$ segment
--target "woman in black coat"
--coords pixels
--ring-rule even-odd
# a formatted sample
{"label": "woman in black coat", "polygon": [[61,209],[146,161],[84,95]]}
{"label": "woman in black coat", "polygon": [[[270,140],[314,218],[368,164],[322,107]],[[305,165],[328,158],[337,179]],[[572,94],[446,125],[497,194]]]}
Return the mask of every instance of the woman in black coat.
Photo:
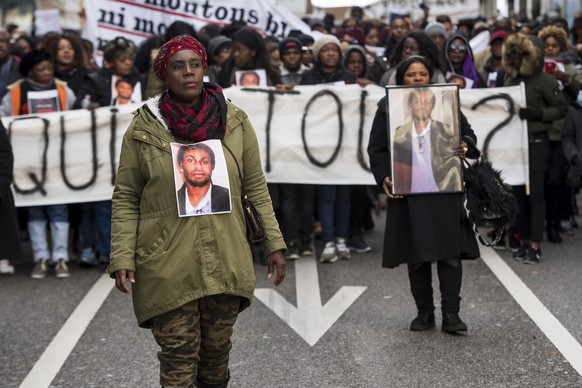
{"label": "woman in black coat", "polygon": [[12,191],[10,187],[12,183],[13,169],[13,162],[14,160],[11,145],[8,138],[6,130],[2,122],[0,120],[0,237],[0,274],[14,274],[14,268],[9,261],[21,257],[22,251],[20,242],[19,229]]}
{"label": "woman in black coat", "polygon": [[[411,323],[410,330],[417,331],[430,329],[435,326],[435,321],[431,272],[431,262],[436,261],[442,298],[442,330],[446,332],[455,332],[466,331],[467,327],[459,317],[462,270],[461,259],[474,259],[480,256],[478,244],[463,211],[463,193],[424,194],[408,196],[396,196],[392,194],[390,141],[388,127],[387,106],[389,102],[385,98],[380,101],[371,130],[368,151],[372,171],[379,188],[388,195],[387,215],[383,254],[383,267],[393,268],[401,264],[407,264],[412,293],[418,309],[418,315]],[[398,85],[428,85],[434,71],[423,57],[413,56],[402,62],[397,68],[396,79]],[[475,146],[476,138],[464,115],[460,114],[461,141],[459,146],[451,150],[457,157],[477,157],[479,153]]]}

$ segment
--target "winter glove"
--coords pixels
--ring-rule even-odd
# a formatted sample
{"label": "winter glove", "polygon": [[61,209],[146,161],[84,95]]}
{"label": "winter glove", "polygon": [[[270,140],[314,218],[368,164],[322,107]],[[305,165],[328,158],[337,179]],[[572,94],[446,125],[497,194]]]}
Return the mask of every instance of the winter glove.
{"label": "winter glove", "polygon": [[541,109],[540,110],[536,110],[531,108],[520,108],[519,113],[519,115],[520,119],[525,120],[541,120],[543,116],[543,113]]}

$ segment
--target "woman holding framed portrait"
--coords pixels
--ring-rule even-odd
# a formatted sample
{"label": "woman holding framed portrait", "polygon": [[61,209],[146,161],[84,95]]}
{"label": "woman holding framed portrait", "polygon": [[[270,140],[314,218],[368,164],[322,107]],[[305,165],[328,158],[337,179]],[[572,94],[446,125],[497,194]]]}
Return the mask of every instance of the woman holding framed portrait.
{"label": "woman holding framed portrait", "polygon": [[[436,261],[442,298],[442,330],[451,333],[467,331],[467,326],[459,317],[462,274],[461,259],[474,259],[480,256],[478,245],[463,208],[463,192],[457,187],[439,186],[436,169],[447,171],[446,165],[437,166],[432,159],[443,158],[458,165],[464,157],[475,158],[480,154],[476,147],[476,138],[470,125],[458,108],[458,104],[442,104],[438,119],[433,119],[433,108],[436,103],[429,85],[433,69],[422,56],[413,56],[403,61],[397,68],[396,76],[397,86],[411,85],[410,100],[396,99],[387,93],[388,97],[380,101],[372,127],[368,148],[371,168],[378,185],[388,196],[387,212],[382,267],[393,268],[401,264],[407,264],[411,289],[419,314],[411,323],[410,330],[417,331],[427,330],[435,326],[431,262]],[[410,161],[410,180],[434,185],[434,190],[423,189],[413,195],[413,190],[394,192],[393,177],[393,164],[402,162],[403,158]],[[415,104],[419,106],[416,113],[411,112],[412,120],[391,131],[394,121],[390,116],[390,104],[399,104],[399,111],[405,111],[407,100],[412,111]],[[442,117],[456,119],[460,133],[456,136],[446,135]],[[401,134],[409,139],[407,146],[397,157],[394,142]],[[446,136],[451,138],[447,146],[442,146]],[[424,143],[419,139],[424,135]],[[448,113],[444,107],[449,106]]]}

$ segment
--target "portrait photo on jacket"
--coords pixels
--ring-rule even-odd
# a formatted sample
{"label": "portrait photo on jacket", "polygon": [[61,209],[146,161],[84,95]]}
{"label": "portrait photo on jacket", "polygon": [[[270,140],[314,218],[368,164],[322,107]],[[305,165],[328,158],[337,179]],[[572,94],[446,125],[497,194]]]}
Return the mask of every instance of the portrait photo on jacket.
{"label": "portrait photo on jacket", "polygon": [[178,213],[180,217],[227,213],[231,212],[231,199],[229,177],[225,157],[220,140],[209,140],[191,144],[171,143],[172,156],[174,163],[174,178]]}
{"label": "portrait photo on jacket", "polygon": [[392,153],[391,166],[393,185],[393,194],[401,195],[427,193],[448,193],[463,191],[462,164],[460,157],[454,155],[454,149],[460,145],[458,84],[443,84],[426,86],[399,86],[387,88],[387,98],[390,103],[388,114],[388,132]]}

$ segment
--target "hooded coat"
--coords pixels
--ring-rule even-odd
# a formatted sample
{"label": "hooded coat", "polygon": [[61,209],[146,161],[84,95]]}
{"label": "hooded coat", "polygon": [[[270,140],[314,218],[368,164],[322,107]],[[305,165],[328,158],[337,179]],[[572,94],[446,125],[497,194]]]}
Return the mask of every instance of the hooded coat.
{"label": "hooded coat", "polygon": [[501,74],[501,86],[514,86],[524,82],[527,108],[541,113],[541,118],[527,120],[528,131],[530,144],[530,165],[535,169],[547,170],[547,152],[541,143],[546,143],[554,121],[561,119],[565,116],[568,106],[559,89],[559,85],[555,78],[543,72],[544,60],[544,45],[541,39],[535,36],[526,36],[522,34],[513,34],[506,39],[503,46],[503,70]]}
{"label": "hooded coat", "polygon": [[235,156],[244,177],[239,176],[235,158],[224,148],[230,184],[232,212],[192,217],[179,217],[177,204],[170,142],[176,142],[158,108],[159,96],[151,99],[134,113],[134,117],[124,136],[112,204],[111,261],[107,271],[113,278],[118,270],[134,270],[136,282],[132,290],[133,306],[140,327],[149,327],[151,318],[179,307],[189,302],[209,295],[228,294],[242,297],[241,311],[248,306],[253,296],[255,281],[252,256],[245,234],[246,229],[241,200],[243,185],[246,193],[257,209],[266,237],[262,244],[266,255],[286,248],[274,214],[261,164],[256,135],[246,114],[239,108],[228,102],[227,129],[223,140]]}

